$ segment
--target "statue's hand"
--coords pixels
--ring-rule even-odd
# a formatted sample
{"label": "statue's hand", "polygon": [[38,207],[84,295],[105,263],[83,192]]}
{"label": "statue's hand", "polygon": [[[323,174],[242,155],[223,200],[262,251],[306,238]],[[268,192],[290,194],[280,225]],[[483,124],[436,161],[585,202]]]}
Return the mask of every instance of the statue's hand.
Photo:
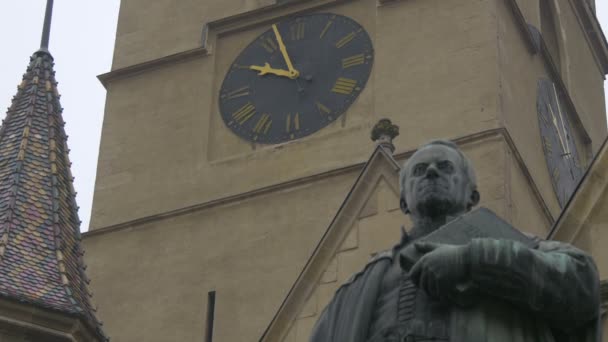
{"label": "statue's hand", "polygon": [[468,245],[457,245],[441,244],[426,242],[415,243],[415,247],[419,253],[424,254],[414,265],[410,270],[409,275],[414,284],[425,291],[430,296],[442,301],[447,301],[447,300],[459,302],[463,299],[457,295],[468,291],[468,285],[470,262],[470,254]]}

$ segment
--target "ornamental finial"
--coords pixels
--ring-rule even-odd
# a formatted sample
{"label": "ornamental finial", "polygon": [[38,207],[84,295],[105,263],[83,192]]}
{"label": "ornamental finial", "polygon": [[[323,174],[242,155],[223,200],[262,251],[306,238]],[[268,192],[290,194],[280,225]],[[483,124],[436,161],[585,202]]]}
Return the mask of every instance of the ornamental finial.
{"label": "ornamental finial", "polygon": [[373,128],[371,134],[371,140],[375,142],[376,144],[389,149],[392,154],[395,150],[393,143],[393,139],[399,135],[399,126],[392,123],[390,119],[383,118],[379,120],[377,124]]}

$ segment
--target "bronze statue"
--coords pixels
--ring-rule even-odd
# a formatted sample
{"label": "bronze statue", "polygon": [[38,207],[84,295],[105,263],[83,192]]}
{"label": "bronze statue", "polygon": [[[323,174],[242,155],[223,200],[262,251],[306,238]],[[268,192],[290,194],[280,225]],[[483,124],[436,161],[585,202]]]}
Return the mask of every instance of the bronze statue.
{"label": "bronze statue", "polygon": [[[414,226],[392,250],[379,253],[364,268],[338,289],[332,300],[322,313],[313,330],[310,342],[402,342],[425,341],[476,342],[535,342],[596,341],[599,311],[599,282],[596,268],[590,256],[569,244],[526,237],[522,240],[494,238],[493,226],[508,225],[497,218],[481,221],[490,233],[461,244],[423,241],[439,232],[452,229],[453,223],[468,215],[480,198],[472,165],[453,142],[437,140],[421,147],[405,164],[401,172],[401,207],[404,213],[411,215]],[[412,260],[412,255],[417,253],[419,257]]]}

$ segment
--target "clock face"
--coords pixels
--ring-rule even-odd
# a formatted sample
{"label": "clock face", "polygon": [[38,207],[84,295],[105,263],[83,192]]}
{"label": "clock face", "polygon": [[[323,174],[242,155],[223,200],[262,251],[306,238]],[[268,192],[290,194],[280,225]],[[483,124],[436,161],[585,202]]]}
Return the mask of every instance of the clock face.
{"label": "clock face", "polygon": [[360,25],[350,18],[333,14],[311,14],[292,18],[276,23],[254,40],[238,55],[225,77],[219,93],[219,109],[225,124],[240,137],[253,142],[270,144],[283,142],[309,135],[331,123],[347,110],[363,89],[369,77],[373,62],[373,49],[370,37]]}
{"label": "clock face", "polygon": [[558,201],[562,207],[566,204],[580,180],[583,174],[577,149],[571,132],[572,132],[565,109],[566,109],[553,82],[547,79],[540,79],[538,85],[538,93],[537,106],[539,123],[543,149],[549,172]]}

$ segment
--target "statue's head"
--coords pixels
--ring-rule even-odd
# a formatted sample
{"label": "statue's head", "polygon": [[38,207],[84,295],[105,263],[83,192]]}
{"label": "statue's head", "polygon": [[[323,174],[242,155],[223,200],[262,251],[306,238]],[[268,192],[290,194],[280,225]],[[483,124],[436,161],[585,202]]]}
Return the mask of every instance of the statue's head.
{"label": "statue's head", "polygon": [[402,211],[415,217],[422,217],[437,218],[450,215],[456,215],[468,211],[479,202],[480,196],[477,190],[476,177],[471,163],[468,159],[453,142],[445,140],[434,140],[420,147],[405,163],[400,174],[400,185],[401,191],[400,202]]}

